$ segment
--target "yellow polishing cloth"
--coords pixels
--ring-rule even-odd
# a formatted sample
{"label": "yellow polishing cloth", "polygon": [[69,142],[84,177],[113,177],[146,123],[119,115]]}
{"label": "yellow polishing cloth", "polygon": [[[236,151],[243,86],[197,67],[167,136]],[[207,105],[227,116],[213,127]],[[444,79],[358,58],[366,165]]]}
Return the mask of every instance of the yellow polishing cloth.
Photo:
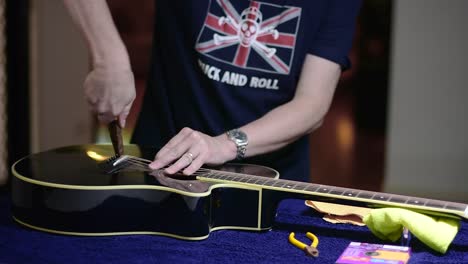
{"label": "yellow polishing cloth", "polygon": [[395,241],[399,239],[402,233],[403,227],[408,228],[411,233],[428,246],[434,250],[441,253],[445,253],[456,235],[460,227],[460,221],[456,219],[445,217],[437,217],[429,216],[405,209],[397,208],[383,208],[381,209],[375,209],[363,218],[363,221],[374,234],[381,239]]}

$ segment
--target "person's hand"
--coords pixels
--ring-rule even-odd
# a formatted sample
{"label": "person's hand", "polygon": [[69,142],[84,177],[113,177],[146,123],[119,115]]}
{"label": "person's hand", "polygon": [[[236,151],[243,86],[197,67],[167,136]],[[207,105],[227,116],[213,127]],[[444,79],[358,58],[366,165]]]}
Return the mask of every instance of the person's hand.
{"label": "person's hand", "polygon": [[153,162],[149,166],[152,170],[160,169],[170,164],[172,164],[164,170],[167,174],[173,174],[181,170],[184,175],[189,175],[197,171],[203,164],[214,165],[219,165],[235,158],[237,149],[234,143],[228,139],[226,135],[222,134],[216,137],[212,137],[198,131],[193,130],[189,128],[184,128],[175,136],[157,153]]}
{"label": "person's hand", "polygon": [[85,95],[92,111],[97,114],[98,120],[102,123],[108,124],[109,123],[117,118],[121,127],[125,127],[125,123],[136,94],[135,89],[135,84],[132,71],[128,69],[114,69],[100,68],[98,67],[93,69],[87,76],[84,85]]}

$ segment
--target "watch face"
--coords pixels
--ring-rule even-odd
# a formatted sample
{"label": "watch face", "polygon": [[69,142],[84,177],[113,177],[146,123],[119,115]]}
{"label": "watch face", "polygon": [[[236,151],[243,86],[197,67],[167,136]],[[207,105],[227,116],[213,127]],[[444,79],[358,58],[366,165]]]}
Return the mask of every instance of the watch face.
{"label": "watch face", "polygon": [[246,134],[244,132],[237,130],[236,130],[233,135],[237,140],[244,141],[247,139]]}
{"label": "watch face", "polygon": [[247,135],[245,133],[241,131],[236,129],[237,130],[234,130],[230,131],[230,137],[238,144],[247,144]]}
{"label": "watch face", "polygon": [[243,159],[246,152],[246,146],[248,145],[248,141],[247,136],[244,132],[238,129],[235,129],[228,131],[227,134],[230,140],[231,140],[236,144],[237,148],[237,157],[235,157],[239,160]]}

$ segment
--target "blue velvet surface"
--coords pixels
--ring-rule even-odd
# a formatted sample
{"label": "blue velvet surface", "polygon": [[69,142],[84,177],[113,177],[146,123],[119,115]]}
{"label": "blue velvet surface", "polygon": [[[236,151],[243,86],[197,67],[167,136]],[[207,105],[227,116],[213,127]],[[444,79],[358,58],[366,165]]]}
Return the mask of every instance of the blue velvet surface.
{"label": "blue velvet surface", "polygon": [[[322,220],[319,215],[304,205],[303,201],[295,200],[285,200],[280,204],[274,230],[265,232],[254,232],[227,230],[213,232],[205,241],[186,241],[165,237],[145,235],[133,236],[98,237],[77,237],[49,234],[28,229],[18,225],[12,220],[9,208],[10,202],[8,194],[0,193],[0,263],[188,263],[334,263],[351,240],[372,243],[384,243],[371,234],[367,227],[359,227],[348,225],[333,225]],[[416,239],[412,240],[410,245],[413,252],[410,263],[468,263],[468,223],[462,223],[462,227],[445,256],[431,250]],[[299,240],[310,243],[305,236],[305,232],[310,231],[317,235],[320,241],[318,247],[320,254],[318,258],[306,257],[303,252],[288,243],[288,236],[291,231],[296,232],[296,236]]]}

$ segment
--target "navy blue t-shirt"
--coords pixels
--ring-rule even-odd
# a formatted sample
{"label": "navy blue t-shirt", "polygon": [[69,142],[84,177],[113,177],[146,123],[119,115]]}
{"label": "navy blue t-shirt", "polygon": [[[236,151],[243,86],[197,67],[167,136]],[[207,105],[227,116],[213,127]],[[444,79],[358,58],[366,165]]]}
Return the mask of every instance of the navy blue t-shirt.
{"label": "navy blue t-shirt", "polygon": [[[360,0],[270,0],[260,1],[238,0],[171,0],[156,2],[156,8],[151,70],[142,108],[134,133],[132,141],[141,145],[160,148],[184,127],[189,127],[209,135],[215,136],[259,118],[274,108],[291,100],[294,95],[306,54],[313,54],[337,63],[344,69],[349,67],[348,53],[351,47],[356,18],[360,5]],[[307,136],[275,152],[246,159],[245,162],[269,166],[279,171],[282,178],[304,181],[309,180],[309,146]],[[264,131],[264,133],[281,133],[281,131]]]}

